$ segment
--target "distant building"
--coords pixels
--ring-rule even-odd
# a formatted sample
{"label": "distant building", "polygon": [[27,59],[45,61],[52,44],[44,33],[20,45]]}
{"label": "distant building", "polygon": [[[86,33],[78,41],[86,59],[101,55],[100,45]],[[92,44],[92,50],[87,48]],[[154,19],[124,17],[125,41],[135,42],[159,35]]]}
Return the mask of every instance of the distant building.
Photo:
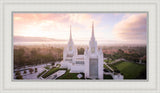
{"label": "distant building", "polygon": [[97,41],[95,40],[94,31],[94,23],[92,23],[92,34],[89,44],[89,48],[86,48],[84,52],[84,55],[78,55],[77,50],[77,49],[74,45],[74,43],[72,39],[72,35],[71,28],[70,26],[70,38],[67,45],[64,49],[63,54],[63,61],[61,62],[61,66],[66,68],[70,69],[70,73],[78,73],[83,72],[85,74],[85,78],[98,79],[103,79],[103,54],[102,49],[98,49],[97,45]]}

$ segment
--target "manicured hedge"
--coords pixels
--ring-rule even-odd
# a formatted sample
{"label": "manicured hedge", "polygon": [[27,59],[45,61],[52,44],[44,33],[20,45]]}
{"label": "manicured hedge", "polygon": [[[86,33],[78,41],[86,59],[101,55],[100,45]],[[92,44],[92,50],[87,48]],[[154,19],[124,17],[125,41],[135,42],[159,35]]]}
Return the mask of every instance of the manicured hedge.
{"label": "manicured hedge", "polygon": [[49,70],[50,68],[51,67],[48,66],[44,67],[44,68]]}
{"label": "manicured hedge", "polygon": [[46,72],[46,70],[44,70],[44,71],[40,73],[37,77],[39,78],[40,76]]}
{"label": "manicured hedge", "polygon": [[44,78],[46,78],[52,74],[58,71],[59,69],[60,68],[56,68],[54,67],[50,69],[47,73],[42,76]]}

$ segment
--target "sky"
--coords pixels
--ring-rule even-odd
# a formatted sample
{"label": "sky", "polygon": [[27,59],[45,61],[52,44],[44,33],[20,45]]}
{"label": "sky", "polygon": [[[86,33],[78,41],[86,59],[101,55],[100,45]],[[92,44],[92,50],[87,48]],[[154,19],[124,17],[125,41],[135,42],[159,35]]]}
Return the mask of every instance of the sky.
{"label": "sky", "polygon": [[147,39],[147,13],[14,13],[13,16],[13,26],[14,40],[14,44],[35,44],[37,43],[42,44],[47,43],[54,44],[65,44],[68,42],[70,33],[70,26],[71,24],[72,37],[75,44],[88,44],[91,37],[92,26],[92,22],[94,22],[94,29],[95,37],[97,41],[98,44],[103,45],[126,44],[146,45]]}

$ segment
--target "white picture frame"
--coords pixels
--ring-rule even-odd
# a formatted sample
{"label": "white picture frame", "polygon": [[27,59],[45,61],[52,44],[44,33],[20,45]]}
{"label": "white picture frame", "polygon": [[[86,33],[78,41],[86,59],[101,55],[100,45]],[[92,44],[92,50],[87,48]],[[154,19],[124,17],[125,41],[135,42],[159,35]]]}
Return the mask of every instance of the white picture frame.
{"label": "white picture frame", "polygon": [[[12,93],[23,92],[31,93],[38,92],[42,93],[43,92],[47,93],[52,92],[60,92],[64,93],[69,92],[94,92],[118,93],[123,92],[127,93],[132,92],[140,92],[147,93],[145,92],[156,93],[160,93],[160,60],[158,56],[160,53],[160,26],[159,28],[160,22],[160,0],[81,0],[77,1],[73,0],[36,0],[1,0],[0,3],[0,40],[0,53],[0,92],[3,93],[14,92]],[[17,81],[19,82],[12,81],[12,62],[13,57],[12,52],[12,11],[30,11],[34,12],[38,11],[49,12],[47,11],[62,12],[147,12],[148,14],[148,51],[147,57],[148,65],[147,73],[148,73],[148,81],[132,81],[128,80],[120,81],[68,81]]]}

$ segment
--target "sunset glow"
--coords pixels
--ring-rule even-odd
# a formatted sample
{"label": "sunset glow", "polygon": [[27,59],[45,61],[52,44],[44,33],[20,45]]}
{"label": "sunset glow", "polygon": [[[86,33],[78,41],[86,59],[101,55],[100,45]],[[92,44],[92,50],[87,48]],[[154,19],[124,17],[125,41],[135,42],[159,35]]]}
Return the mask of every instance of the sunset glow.
{"label": "sunset glow", "polygon": [[131,44],[146,44],[147,28],[147,14],[145,13],[14,13],[13,16],[13,22],[14,40],[14,44],[18,43],[31,42],[38,42],[45,43],[43,42],[57,43],[55,42],[64,44],[68,41],[69,37],[69,33],[70,25],[72,26],[72,35],[73,39],[75,42],[75,44],[87,44],[90,39],[91,35],[91,29],[92,21],[94,21],[95,36],[98,43],[101,44]]}

